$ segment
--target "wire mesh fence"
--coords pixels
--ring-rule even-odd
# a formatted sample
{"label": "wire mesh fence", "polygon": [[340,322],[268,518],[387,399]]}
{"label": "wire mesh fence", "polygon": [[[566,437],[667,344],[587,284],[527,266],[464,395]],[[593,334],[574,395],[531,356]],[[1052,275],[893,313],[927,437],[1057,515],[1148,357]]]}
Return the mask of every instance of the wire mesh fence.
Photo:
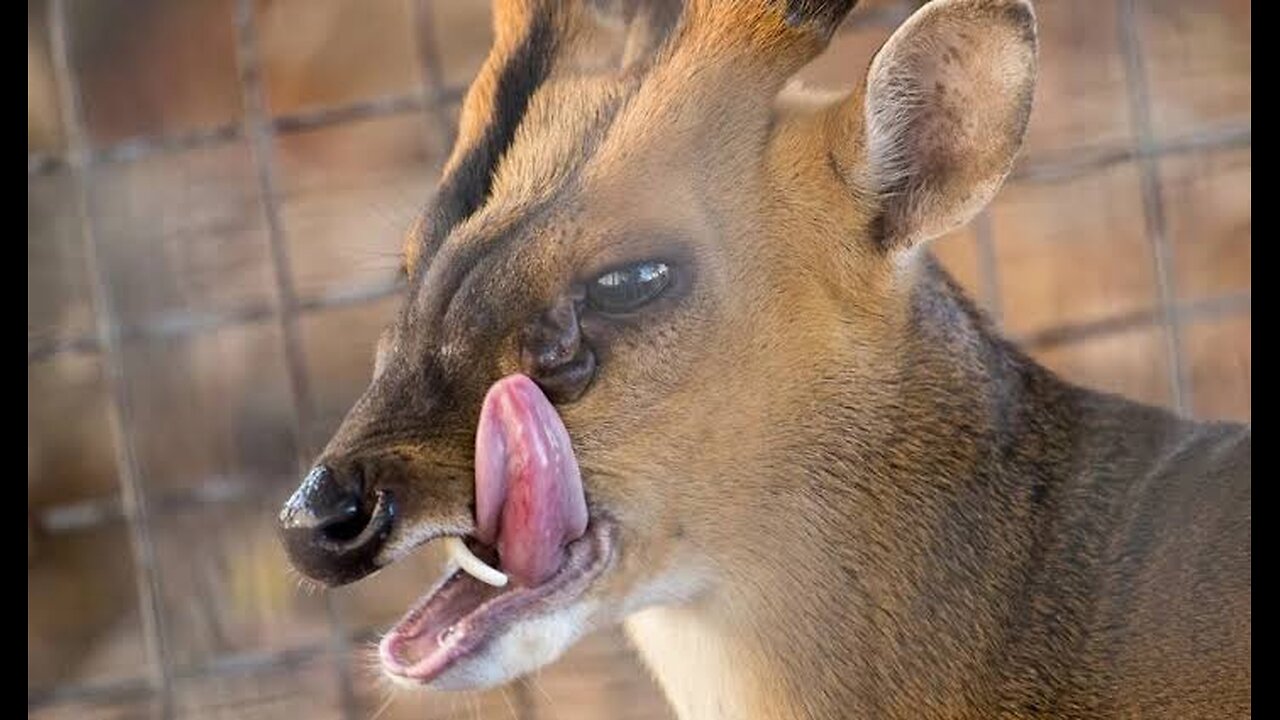
{"label": "wire mesh fence", "polygon": [[[29,449],[32,405],[45,402],[42,392],[64,381],[43,375],[49,363],[62,360],[91,365],[102,386],[93,427],[110,442],[115,487],[30,504],[29,536],[127,548],[128,560],[103,564],[103,571],[133,576],[133,609],[140,648],[112,661],[113,670],[88,679],[34,683],[29,669],[28,711],[33,714],[187,716],[198,710],[239,715],[238,697],[249,692],[263,715],[307,712],[351,718],[368,717],[379,702],[356,678],[358,649],[372,639],[374,626],[353,624],[332,594],[312,597],[304,605],[318,627],[259,643],[250,638],[221,637],[206,647],[191,640],[180,609],[198,598],[200,578],[183,575],[185,553],[226,526],[220,514],[267,508],[313,456],[332,422],[316,397],[317,367],[330,359],[315,337],[343,326],[316,318],[393,303],[400,289],[394,273],[302,287],[298,280],[299,226],[292,223],[284,199],[297,173],[282,165],[280,143],[341,127],[398,118],[416,128],[432,155],[423,174],[437,171],[467,79],[446,67],[451,28],[440,25],[438,5],[453,0],[414,0],[405,6],[416,90],[273,112],[263,54],[262,3],[246,0],[217,4],[234,36],[229,51],[238,116],[234,121],[108,139],[94,136],[73,26],[78,15],[94,12],[94,0],[52,0],[29,4],[29,57],[32,27],[46,35],[61,138],[54,148],[29,146]],[[1052,365],[1060,349],[1154,332],[1156,398],[1185,413],[1213,414],[1197,402],[1197,378],[1212,383],[1215,361],[1196,358],[1207,323],[1244,318],[1246,341],[1250,299],[1248,284],[1215,284],[1207,292],[1184,293],[1179,274],[1193,260],[1179,249],[1178,190],[1169,186],[1178,160],[1242,152],[1247,157],[1252,144],[1247,95],[1244,112],[1168,132],[1153,92],[1153,34],[1142,31],[1146,9],[1139,0],[1098,3],[1114,9],[1114,46],[1127,124],[1118,140],[1106,137],[1024,157],[1011,181],[1017,187],[1052,187],[1109,172],[1132,172],[1153,298],[1131,309],[1041,323],[1010,321],[1022,297],[1010,290],[1009,273],[1023,271],[998,246],[1015,223],[998,207],[984,212],[970,229],[967,285],[1011,333]],[[266,291],[205,303],[139,303],[130,293],[156,278],[120,272],[116,249],[120,183],[170,156],[227,151],[244,154],[236,171],[252,192],[249,204]],[[254,448],[283,436],[288,458],[274,457],[253,470],[269,479],[206,472],[189,481],[164,483],[153,459],[167,424],[182,421],[138,404],[137,383],[188,383],[166,352],[174,344],[226,333],[252,333],[267,338],[279,366],[272,380],[282,391],[276,436],[252,441]],[[84,306],[70,322],[63,312],[50,332],[32,310],[33,251],[65,241],[84,265],[83,297],[57,302]],[[911,12],[914,2],[874,2],[851,18],[838,38],[883,37]],[[546,703],[535,684],[524,683],[501,697],[511,716],[529,719]],[[33,202],[56,184],[57,224],[32,228]],[[197,589],[175,601],[173,587],[188,581]],[[246,379],[264,371],[247,361]],[[261,685],[281,694],[279,707]],[[288,12],[306,15],[308,6],[298,4]]]}

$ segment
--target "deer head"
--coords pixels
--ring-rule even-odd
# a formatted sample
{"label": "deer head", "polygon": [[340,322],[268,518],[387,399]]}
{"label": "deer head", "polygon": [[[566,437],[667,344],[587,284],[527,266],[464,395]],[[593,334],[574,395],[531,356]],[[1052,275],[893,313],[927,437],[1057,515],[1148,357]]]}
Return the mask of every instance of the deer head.
{"label": "deer head", "polygon": [[843,488],[906,482],[890,468],[916,462],[895,438],[904,415],[904,345],[913,338],[912,300],[928,266],[927,241],[967,221],[996,193],[1019,147],[1031,104],[1035,59],[1034,15],[1025,0],[938,0],[923,7],[878,51],[857,90],[842,96],[806,94],[788,81],[825,47],[853,0],[690,0],[686,3],[498,0],[492,51],[465,99],[458,138],[433,202],[406,239],[405,262],[410,284],[402,309],[379,341],[373,379],[280,517],[286,547],[301,572],[330,584],[354,581],[438,538],[452,538],[469,573],[450,575],[387,636],[381,647],[383,667],[392,677],[445,688],[497,684],[553,660],[584,633],[656,604],[756,609],[806,577],[823,578],[823,551],[857,539],[857,528],[879,520],[849,503]]}

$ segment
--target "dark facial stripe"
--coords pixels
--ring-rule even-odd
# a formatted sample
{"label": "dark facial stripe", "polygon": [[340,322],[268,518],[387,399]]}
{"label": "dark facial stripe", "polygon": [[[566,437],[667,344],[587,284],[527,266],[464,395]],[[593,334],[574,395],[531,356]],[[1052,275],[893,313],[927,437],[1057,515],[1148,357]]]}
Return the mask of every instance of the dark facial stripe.
{"label": "dark facial stripe", "polygon": [[426,219],[425,247],[424,257],[429,257],[453,228],[474,213],[488,197],[497,163],[510,145],[534,92],[542,85],[550,71],[557,42],[551,19],[546,14],[538,14],[533,19],[528,33],[509,58],[497,81],[489,123],[479,141],[469,149],[453,173],[442,182],[434,204]]}

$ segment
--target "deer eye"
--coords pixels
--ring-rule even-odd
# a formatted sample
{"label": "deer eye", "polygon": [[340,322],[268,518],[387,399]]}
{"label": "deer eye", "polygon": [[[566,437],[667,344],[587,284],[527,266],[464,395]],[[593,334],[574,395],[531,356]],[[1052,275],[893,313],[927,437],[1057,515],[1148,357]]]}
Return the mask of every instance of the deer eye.
{"label": "deer eye", "polygon": [[622,313],[634,310],[657,297],[669,284],[671,275],[669,266],[664,262],[647,261],[606,272],[591,282],[587,288],[587,300],[592,307],[606,313]]}

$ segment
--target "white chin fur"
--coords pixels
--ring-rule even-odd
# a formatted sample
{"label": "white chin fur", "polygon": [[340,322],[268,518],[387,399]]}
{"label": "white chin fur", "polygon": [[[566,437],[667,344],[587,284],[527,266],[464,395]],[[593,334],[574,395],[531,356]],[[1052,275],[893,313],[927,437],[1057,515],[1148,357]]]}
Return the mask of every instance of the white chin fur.
{"label": "white chin fur", "polygon": [[[519,621],[477,653],[459,660],[451,667],[425,686],[434,690],[472,690],[488,688],[506,683],[540,668],[556,660],[590,629],[588,624],[592,613],[589,603],[575,603],[571,606],[525,621]],[[388,675],[397,684],[405,685],[414,683]]]}

